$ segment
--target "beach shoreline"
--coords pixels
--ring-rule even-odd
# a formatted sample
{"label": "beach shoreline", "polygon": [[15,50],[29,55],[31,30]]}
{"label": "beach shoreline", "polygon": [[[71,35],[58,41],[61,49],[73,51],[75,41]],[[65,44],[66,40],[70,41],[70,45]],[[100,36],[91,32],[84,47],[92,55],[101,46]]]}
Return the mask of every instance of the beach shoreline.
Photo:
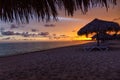
{"label": "beach shoreline", "polygon": [[[52,49],[41,51],[33,52],[25,54],[16,55],[12,56],[1,57],[0,60],[0,80],[110,80],[110,79],[114,80],[118,80],[120,79],[119,74],[120,76],[120,53],[119,55],[120,50],[102,51],[97,51],[87,52],[83,51],[83,45],[76,45],[72,46],[64,47]],[[119,47],[120,49],[120,45],[117,45]],[[114,45],[115,47],[116,45],[116,44]]]}
{"label": "beach shoreline", "polygon": [[[87,41],[87,44],[86,42],[78,44],[79,43],[70,45],[59,47],[53,48],[43,49],[34,51],[22,52],[23,53],[20,52],[15,54],[14,52],[14,54],[2,55],[0,57],[1,58],[9,57],[14,56],[24,55],[32,53],[41,52],[51,50],[58,49],[66,47],[79,46],[87,45],[95,43],[95,41]],[[78,42],[80,41],[75,41]],[[29,41],[28,43],[30,43]],[[63,42],[64,42],[64,41],[63,40]],[[36,43],[37,43],[37,42],[36,41]]]}

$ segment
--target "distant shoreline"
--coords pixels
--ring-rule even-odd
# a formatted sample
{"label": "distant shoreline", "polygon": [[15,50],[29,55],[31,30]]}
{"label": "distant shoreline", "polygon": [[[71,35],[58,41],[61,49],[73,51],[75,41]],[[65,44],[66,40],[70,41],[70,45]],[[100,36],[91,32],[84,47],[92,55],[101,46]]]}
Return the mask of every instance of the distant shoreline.
{"label": "distant shoreline", "polygon": [[84,45],[93,43],[92,41],[91,43],[79,44],[76,45],[76,44],[69,46],[60,47],[47,49],[38,51],[34,51],[22,53],[20,54],[21,53],[10,55],[8,55],[0,56],[0,58],[4,58],[9,57],[22,55],[26,55],[38,52],[42,52],[52,50],[64,48],[77,46],[83,46]]}
{"label": "distant shoreline", "polygon": [[[31,53],[31,52],[46,51],[46,50],[55,49],[55,48],[68,47],[68,46],[79,45],[79,44],[81,45],[87,43],[91,42],[91,41],[61,41],[59,42],[59,41],[56,41],[56,42],[18,42],[18,43],[16,43],[14,42],[14,43],[0,43],[1,45],[0,46],[2,47],[3,44],[3,48],[2,48],[3,50],[7,50],[8,53],[6,53],[6,55],[4,55],[4,54],[0,56],[0,57],[5,57],[5,56],[12,56],[12,55],[27,54],[27,53]],[[12,53],[11,52],[8,52],[9,50],[8,49],[10,49],[10,51],[12,50],[10,48],[16,48],[13,51],[16,51]],[[20,49],[21,49],[22,46],[23,45],[23,47],[25,47],[25,48],[22,49],[26,51],[21,51]],[[33,49],[33,50],[29,50],[29,47],[32,46],[32,48],[31,49]],[[45,48],[40,48],[43,45],[43,47],[45,47]],[[42,43],[42,45],[41,46],[39,45],[40,44]],[[56,47],[54,47],[54,45],[56,44]],[[28,47],[26,50],[25,48]],[[16,52],[17,49],[19,50]],[[31,43],[34,45],[31,45]],[[47,47],[47,44],[49,44]],[[52,44],[54,44],[53,47]],[[21,47],[19,47],[19,44]],[[48,47],[48,46],[51,46],[51,47]],[[46,45],[46,48],[45,45]],[[62,45],[62,44],[64,44]],[[2,49],[0,48],[0,49]],[[34,49],[34,48],[36,48]],[[49,43],[50,43],[50,44]],[[59,44],[58,44],[59,43]],[[61,43],[61,44],[60,44]],[[26,45],[25,44],[26,44]],[[13,46],[12,45],[13,45]],[[17,45],[18,45],[18,46]],[[25,45],[25,46],[24,45]],[[38,45],[38,46],[37,46]],[[57,46],[58,45],[58,46]],[[26,46],[26,47],[25,46]],[[18,47],[18,48],[17,47]],[[20,49],[19,49],[20,48]],[[38,48],[38,49],[37,48]],[[27,49],[28,49],[28,50]],[[36,49],[36,50],[35,50]]]}
{"label": "distant shoreline", "polygon": [[81,42],[86,41],[94,41],[92,40],[70,40],[66,41],[68,40],[64,41],[60,41],[54,40],[56,41],[0,41],[0,43],[27,43],[36,42],[34,43],[39,42],[80,42],[83,41]]}

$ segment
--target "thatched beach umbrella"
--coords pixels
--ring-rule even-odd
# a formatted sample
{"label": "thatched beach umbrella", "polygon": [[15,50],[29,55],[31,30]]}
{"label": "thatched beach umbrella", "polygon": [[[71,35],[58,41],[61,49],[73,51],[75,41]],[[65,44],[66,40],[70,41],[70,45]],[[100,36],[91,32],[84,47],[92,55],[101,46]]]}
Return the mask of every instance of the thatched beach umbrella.
{"label": "thatched beach umbrella", "polygon": [[[102,33],[98,34],[99,37],[96,36],[98,35],[96,34],[93,36],[92,37],[93,40],[99,40],[103,41],[108,40],[112,40],[113,39],[112,35],[110,35],[106,33]],[[96,38],[100,38],[98,39]]]}
{"label": "thatched beach umbrella", "polygon": [[20,21],[24,22],[25,21],[29,22],[29,19],[32,18],[36,17],[39,20],[48,20],[52,17],[51,16],[55,19],[58,13],[58,10],[63,9],[65,9],[65,12],[67,12],[69,16],[70,15],[72,16],[75,10],[79,9],[84,13],[85,13],[89,10],[87,9],[91,7],[96,7],[97,5],[99,6],[103,6],[103,7],[105,6],[108,10],[108,4],[113,3],[111,4],[116,4],[116,0],[0,0],[0,19],[3,21],[11,21],[11,22],[15,20],[18,22]]}
{"label": "thatched beach umbrella", "polygon": [[94,33],[95,32],[97,36],[97,45],[99,45],[99,33],[106,33],[108,31],[116,31],[116,32],[120,31],[120,27],[118,23],[109,21],[106,21],[98,19],[95,19],[89,23],[82,28],[78,31],[78,35],[82,35],[86,34],[87,35],[91,33]]}

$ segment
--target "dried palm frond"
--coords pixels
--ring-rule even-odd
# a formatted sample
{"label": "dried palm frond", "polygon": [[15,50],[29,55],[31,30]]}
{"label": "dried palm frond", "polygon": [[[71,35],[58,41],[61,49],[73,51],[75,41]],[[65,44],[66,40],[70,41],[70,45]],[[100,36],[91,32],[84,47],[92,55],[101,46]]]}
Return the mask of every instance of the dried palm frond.
{"label": "dried palm frond", "polygon": [[87,12],[89,7],[94,7],[99,4],[101,6],[105,6],[107,10],[108,9],[108,5],[109,3],[116,4],[116,0],[0,0],[0,19],[3,21],[8,21],[13,22],[14,20],[18,22],[29,22],[30,19],[35,17],[39,20],[50,20],[52,16],[55,20],[58,14],[58,10],[62,9],[66,9],[65,10],[68,14],[72,16],[73,15],[75,10],[80,9],[81,9],[82,12],[85,13]]}
{"label": "dried palm frond", "polygon": [[83,27],[78,31],[78,35],[82,35],[86,34],[87,35],[91,33],[106,33],[108,31],[112,31],[116,32],[120,31],[120,25],[119,24],[115,22],[102,20],[99,19],[95,19]]}

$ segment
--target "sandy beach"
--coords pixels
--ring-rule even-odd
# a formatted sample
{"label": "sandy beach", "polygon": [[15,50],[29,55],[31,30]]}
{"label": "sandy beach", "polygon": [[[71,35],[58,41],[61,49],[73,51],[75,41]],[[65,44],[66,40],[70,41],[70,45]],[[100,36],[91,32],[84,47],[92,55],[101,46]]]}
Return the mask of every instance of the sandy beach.
{"label": "sandy beach", "polygon": [[[78,45],[66,47],[58,48],[37,52],[33,52],[25,54],[12,56],[6,57],[1,57],[0,60],[0,80],[120,80],[120,42],[111,42],[110,47],[112,48],[108,51],[95,51],[87,52],[83,51],[83,46],[85,45]],[[90,45],[85,44],[88,46]]]}

